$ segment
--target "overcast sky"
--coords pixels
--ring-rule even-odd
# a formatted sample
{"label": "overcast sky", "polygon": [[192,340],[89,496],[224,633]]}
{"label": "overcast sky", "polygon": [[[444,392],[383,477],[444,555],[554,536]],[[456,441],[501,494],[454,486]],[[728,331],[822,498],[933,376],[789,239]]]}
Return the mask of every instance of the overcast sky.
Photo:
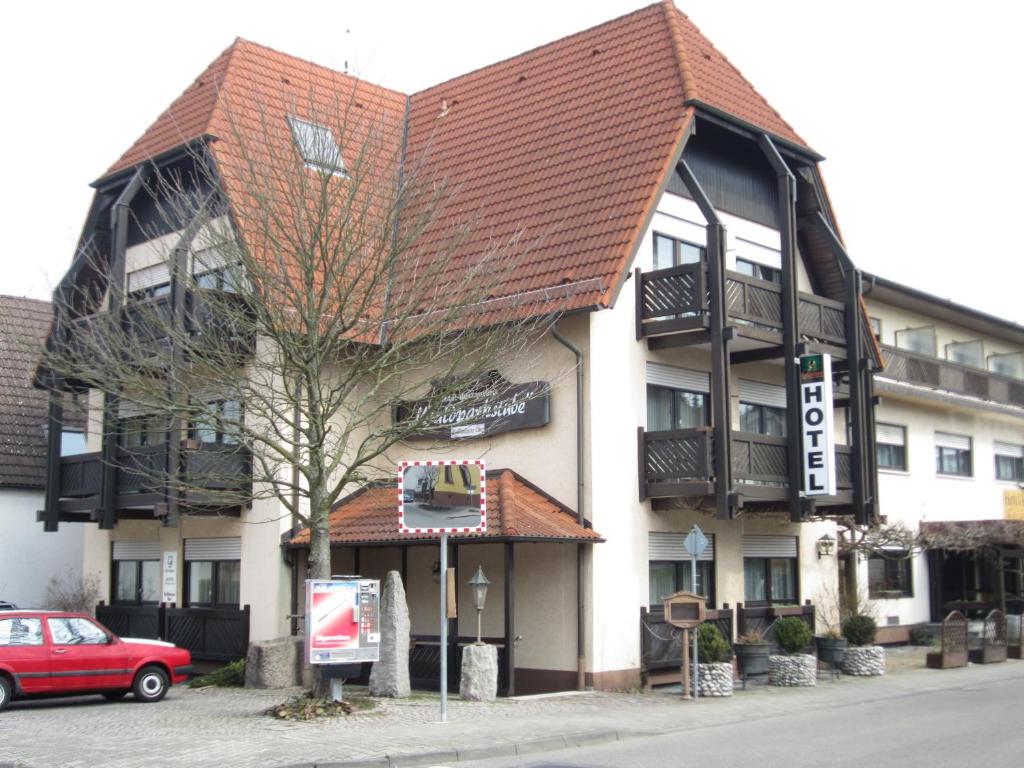
{"label": "overcast sky", "polygon": [[[820,0],[677,0],[677,4],[814,148],[827,157],[822,168],[848,250],[861,268],[1024,324],[1024,247],[1004,230],[1023,216],[1024,143],[1021,139],[1024,3],[989,0],[962,3],[889,1],[827,2]],[[2,213],[7,250],[0,293],[45,297],[67,267],[91,198],[89,183],[98,177],[237,35],[342,70],[391,88],[412,92],[641,7],[642,0],[543,1],[314,2],[93,2],[5,4],[0,43],[5,120],[0,121],[5,156]]]}

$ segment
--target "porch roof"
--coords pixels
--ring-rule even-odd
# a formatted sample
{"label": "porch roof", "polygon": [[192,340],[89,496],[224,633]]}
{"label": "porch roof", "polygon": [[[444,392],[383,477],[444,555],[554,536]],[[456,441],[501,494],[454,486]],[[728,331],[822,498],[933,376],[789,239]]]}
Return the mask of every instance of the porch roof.
{"label": "porch roof", "polygon": [[989,520],[938,521],[920,523],[921,540],[932,549],[968,550],[984,546],[1024,547],[1024,520],[993,519]]}
{"label": "porch roof", "polygon": [[[450,536],[453,541],[491,540],[502,541],[601,542],[603,538],[589,527],[581,527],[572,511],[545,492],[509,469],[488,471],[487,530],[481,533],[461,533]],[[436,540],[437,534],[404,534],[399,532],[396,485],[389,483],[364,488],[343,499],[335,505],[329,516],[329,537],[332,545],[367,544],[393,544]],[[310,542],[309,528],[302,530],[287,543],[292,547],[307,548]]]}

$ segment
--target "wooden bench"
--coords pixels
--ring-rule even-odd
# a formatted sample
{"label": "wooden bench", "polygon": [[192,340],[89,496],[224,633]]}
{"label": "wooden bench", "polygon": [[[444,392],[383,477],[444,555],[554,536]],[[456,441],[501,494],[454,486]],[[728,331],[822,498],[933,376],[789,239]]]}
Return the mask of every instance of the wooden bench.
{"label": "wooden bench", "polygon": [[942,623],[940,631],[940,650],[928,653],[926,659],[927,667],[935,669],[946,669],[966,666],[968,662],[968,623],[966,617],[956,610],[950,612]]}

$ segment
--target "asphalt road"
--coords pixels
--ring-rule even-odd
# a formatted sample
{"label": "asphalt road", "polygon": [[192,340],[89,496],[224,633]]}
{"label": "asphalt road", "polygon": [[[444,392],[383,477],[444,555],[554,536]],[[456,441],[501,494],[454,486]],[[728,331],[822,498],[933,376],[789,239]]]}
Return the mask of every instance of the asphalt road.
{"label": "asphalt road", "polygon": [[553,768],[585,767],[600,768],[651,766],[693,766],[779,768],[862,768],[866,765],[932,768],[978,766],[989,768],[1020,765],[1024,754],[1024,730],[1019,726],[1024,695],[1020,678],[973,684],[954,689],[917,691],[879,701],[858,702],[787,715],[774,710],[744,721],[558,752],[536,757],[459,763],[466,766]]}

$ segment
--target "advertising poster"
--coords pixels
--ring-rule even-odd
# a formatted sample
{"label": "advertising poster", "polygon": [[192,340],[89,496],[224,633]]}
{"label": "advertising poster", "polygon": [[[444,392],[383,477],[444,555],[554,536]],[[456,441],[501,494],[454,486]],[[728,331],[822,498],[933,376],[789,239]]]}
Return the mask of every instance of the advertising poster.
{"label": "advertising poster", "polygon": [[354,663],[378,660],[380,639],[379,626],[379,581],[368,579],[307,580],[307,643],[310,664]]}

